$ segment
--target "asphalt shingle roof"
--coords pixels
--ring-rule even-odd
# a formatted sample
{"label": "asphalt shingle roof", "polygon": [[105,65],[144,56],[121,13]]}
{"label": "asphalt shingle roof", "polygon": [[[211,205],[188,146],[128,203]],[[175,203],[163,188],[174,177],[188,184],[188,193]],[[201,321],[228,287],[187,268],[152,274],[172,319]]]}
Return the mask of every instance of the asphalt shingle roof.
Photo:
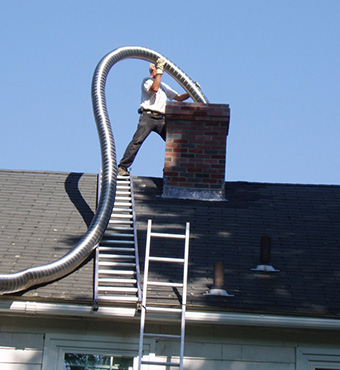
{"label": "asphalt shingle roof", "polygon": [[[154,230],[169,232],[183,232],[187,220],[191,225],[188,303],[190,308],[232,311],[293,314],[315,316],[321,315],[336,317],[340,311],[340,298],[338,293],[340,286],[340,186],[279,184],[232,182],[226,182],[226,201],[204,201],[162,198],[162,178],[134,178],[135,203],[141,263],[143,262],[147,219],[153,219]],[[1,253],[0,272],[6,273],[53,261],[68,251],[86,230],[95,210],[97,176],[91,174],[7,171],[0,172],[0,249]],[[93,261],[91,258],[74,273],[59,281],[12,295],[26,299],[90,302],[92,298],[93,274]],[[259,264],[260,239],[264,234],[272,238],[272,265],[281,272],[273,273],[261,273],[250,270]],[[225,289],[235,297],[214,297],[205,295],[213,281],[213,265],[220,260],[225,263]],[[177,292],[163,288],[153,290],[152,299],[153,304],[178,301]],[[156,241],[152,246],[154,253],[169,256],[178,255],[178,246],[170,242]],[[176,271],[172,268],[160,267],[150,273],[155,279],[174,280]]]}
{"label": "asphalt shingle roof", "polygon": [[[183,228],[186,221],[191,222],[190,257],[188,298],[188,304],[193,306],[220,307],[229,310],[272,312],[280,312],[288,314],[323,314],[337,315],[340,311],[340,300],[337,293],[340,287],[340,186],[301,185],[230,182],[226,183],[226,202],[219,202],[167,199],[161,198],[162,179],[135,179],[135,201],[138,214],[138,229],[143,231],[140,236],[140,249],[142,249],[147,219],[152,218],[154,225],[161,231]],[[281,272],[275,273],[260,273],[250,270],[259,264],[260,237],[267,234],[272,240],[272,265]],[[225,287],[228,293],[235,296],[224,298],[204,295],[213,282],[213,265],[220,260],[225,263]]]}
{"label": "asphalt shingle roof", "polygon": [[[9,273],[52,262],[67,253],[86,231],[95,211],[96,198],[97,176],[88,174],[28,171],[17,171],[1,170],[0,175],[0,273]],[[54,283],[16,294],[28,298],[55,299],[92,299],[93,283],[92,284],[93,261],[89,260],[85,265],[74,273]]]}

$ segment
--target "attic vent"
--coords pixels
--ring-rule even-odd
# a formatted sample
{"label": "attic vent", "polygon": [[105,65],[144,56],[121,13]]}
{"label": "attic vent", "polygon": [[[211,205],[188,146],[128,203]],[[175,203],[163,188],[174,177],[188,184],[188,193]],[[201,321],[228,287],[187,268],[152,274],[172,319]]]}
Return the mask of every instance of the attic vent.
{"label": "attic vent", "polygon": [[263,236],[261,237],[260,248],[260,259],[259,263],[256,268],[251,269],[254,271],[269,272],[278,272],[281,270],[278,270],[273,267],[271,263],[271,238],[268,236]]}
{"label": "attic vent", "polygon": [[225,296],[233,297],[235,295],[228,294],[226,290],[222,288],[224,288],[224,263],[222,262],[216,262],[214,265],[214,277],[213,286],[208,290],[210,291],[204,294],[204,295]]}

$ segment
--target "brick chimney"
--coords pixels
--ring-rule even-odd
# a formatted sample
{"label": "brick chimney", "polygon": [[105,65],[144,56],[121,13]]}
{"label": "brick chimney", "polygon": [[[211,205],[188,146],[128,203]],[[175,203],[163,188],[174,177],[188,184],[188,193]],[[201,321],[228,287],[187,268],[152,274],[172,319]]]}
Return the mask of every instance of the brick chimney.
{"label": "brick chimney", "polygon": [[225,184],[226,156],[226,138],[228,133],[230,116],[229,105],[219,104],[187,103],[169,102],[166,107],[166,118],[167,130],[163,190],[163,197],[208,200],[225,200],[224,188]]}

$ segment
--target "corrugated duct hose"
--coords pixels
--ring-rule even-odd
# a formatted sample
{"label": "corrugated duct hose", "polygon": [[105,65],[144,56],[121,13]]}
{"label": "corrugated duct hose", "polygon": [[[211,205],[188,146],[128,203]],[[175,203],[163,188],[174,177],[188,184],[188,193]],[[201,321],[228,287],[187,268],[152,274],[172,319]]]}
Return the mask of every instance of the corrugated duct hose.
{"label": "corrugated duct hose", "polygon": [[115,200],[117,173],[117,168],[114,139],[106,105],[105,90],[107,75],[114,64],[124,59],[134,58],[154,62],[161,56],[166,60],[165,71],[171,75],[190,95],[195,102],[204,103],[208,102],[197,83],[192,80],[172,62],[157,52],[141,47],[121,47],[105,55],[97,66],[93,76],[92,85],[92,101],[95,119],[99,136],[102,161],[102,177],[100,194],[97,211],[87,231],[77,244],[63,257],[51,263],[9,274],[0,274],[0,294],[18,292],[39,284],[47,283],[60,278],[75,270],[90,254],[99,242],[108,224]]}

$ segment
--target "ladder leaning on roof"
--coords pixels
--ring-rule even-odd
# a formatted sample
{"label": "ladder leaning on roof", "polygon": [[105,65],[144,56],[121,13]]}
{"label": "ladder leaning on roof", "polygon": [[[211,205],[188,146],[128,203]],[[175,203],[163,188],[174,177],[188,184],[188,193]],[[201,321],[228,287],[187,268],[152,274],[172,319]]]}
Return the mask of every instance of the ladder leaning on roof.
{"label": "ladder leaning on roof", "polygon": [[[186,224],[186,229],[185,234],[179,234],[157,233],[151,231],[152,226],[152,222],[150,219],[148,222],[146,246],[144,270],[143,291],[142,295],[141,316],[140,329],[139,352],[139,357],[138,370],[142,370],[142,364],[149,365],[172,366],[177,367],[181,370],[183,369],[184,343],[185,329],[186,298],[187,292],[188,259],[189,255],[189,243],[190,225],[188,221]],[[175,339],[180,341],[179,362],[153,361],[151,359],[143,360],[143,344],[145,336],[146,337],[161,339]],[[175,314],[180,314],[180,320],[181,324],[180,331],[180,335],[166,334],[146,333],[144,332],[146,317],[148,312]],[[176,288],[182,288],[182,297],[181,308],[157,307],[147,305],[148,286],[160,286]],[[183,283],[171,282],[149,281],[148,279],[150,262],[161,262],[179,264],[183,264]],[[151,242],[151,237],[184,239],[184,258],[173,258],[150,256]]]}
{"label": "ladder leaning on roof", "polygon": [[99,244],[96,249],[95,268],[94,301],[95,308],[98,308],[98,302],[126,302],[137,303],[141,301],[141,290],[138,253],[137,234],[134,207],[133,187],[131,175],[126,176],[117,176],[117,181],[116,196],[112,214],[107,227]]}

